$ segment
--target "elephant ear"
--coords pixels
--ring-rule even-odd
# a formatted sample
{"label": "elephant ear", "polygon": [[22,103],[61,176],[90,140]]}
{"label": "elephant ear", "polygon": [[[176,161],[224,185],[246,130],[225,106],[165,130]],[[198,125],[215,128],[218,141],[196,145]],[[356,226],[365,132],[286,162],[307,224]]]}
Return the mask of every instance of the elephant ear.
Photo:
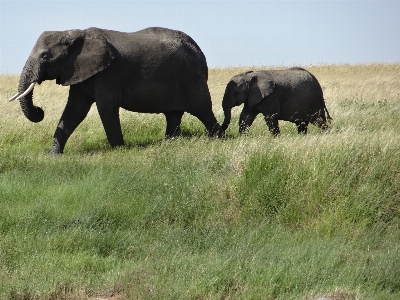
{"label": "elephant ear", "polygon": [[91,29],[86,30],[73,30],[66,33],[65,43],[67,44],[67,55],[65,63],[64,62],[60,83],[63,85],[72,85],[84,81],[97,73],[107,68],[115,57],[114,51],[111,45],[99,30]]}
{"label": "elephant ear", "polygon": [[263,99],[269,95],[273,92],[275,87],[275,83],[266,76],[260,75],[253,75],[249,83],[249,90],[248,103],[250,107],[252,107],[259,103]]}

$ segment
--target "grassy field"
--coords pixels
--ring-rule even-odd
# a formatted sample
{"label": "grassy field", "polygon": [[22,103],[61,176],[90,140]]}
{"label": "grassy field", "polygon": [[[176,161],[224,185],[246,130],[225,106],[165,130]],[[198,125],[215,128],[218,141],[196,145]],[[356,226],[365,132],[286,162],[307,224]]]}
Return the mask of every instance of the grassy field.
{"label": "grassy field", "polygon": [[[114,299],[297,299],[310,300],[325,296],[335,300],[358,299],[400,299],[400,64],[372,64],[368,65],[306,66],[320,81],[332,120],[330,133],[323,133],[311,125],[307,136],[298,136],[294,123],[280,122],[282,136],[273,139],[261,117],[257,118],[248,135],[239,137],[237,123],[241,107],[233,109],[232,123],[228,130],[229,138],[222,140],[208,138],[201,123],[192,116],[184,114],[181,138],[164,141],[165,120],[163,115],[140,114],[120,111],[126,148],[110,150],[95,106],[70,138],[62,156],[48,156],[54,131],[66,102],[68,89],[47,81],[35,89],[34,102],[45,110],[45,119],[39,124],[30,123],[23,115],[17,103],[6,102],[18,87],[18,75],[0,75],[0,299]],[[226,84],[231,76],[253,68],[210,69],[209,86],[217,119],[223,121],[221,102]]]}

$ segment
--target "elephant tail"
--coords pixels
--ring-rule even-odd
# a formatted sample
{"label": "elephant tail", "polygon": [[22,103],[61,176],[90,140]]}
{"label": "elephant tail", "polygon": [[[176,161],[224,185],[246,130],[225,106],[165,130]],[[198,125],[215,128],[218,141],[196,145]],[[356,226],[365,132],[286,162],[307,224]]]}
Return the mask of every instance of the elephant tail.
{"label": "elephant tail", "polygon": [[332,120],[332,119],[327,108],[325,104],[325,101],[324,104],[324,110],[325,110],[327,114],[327,118],[328,120]]}

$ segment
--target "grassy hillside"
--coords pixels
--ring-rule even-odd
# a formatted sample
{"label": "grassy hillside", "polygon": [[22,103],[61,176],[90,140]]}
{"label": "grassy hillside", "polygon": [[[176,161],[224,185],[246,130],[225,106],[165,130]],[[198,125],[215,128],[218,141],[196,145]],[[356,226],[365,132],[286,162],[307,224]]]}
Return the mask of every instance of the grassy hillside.
{"label": "grassy hillside", "polygon": [[[0,295],[0,299],[314,299],[325,296],[334,299],[400,299],[400,64],[368,65],[306,66],[321,83],[329,111],[333,119],[330,133],[323,133],[311,125],[307,136],[298,136],[294,123],[280,122],[282,136],[273,139],[261,117],[257,118],[248,135],[239,137],[237,124],[241,107],[233,109],[232,123],[228,129],[229,139],[208,139],[201,122],[186,113],[184,117],[182,138],[164,141],[165,120],[163,115],[140,114],[120,111],[126,148],[110,150],[95,106],[67,143],[64,156],[48,156],[54,131],[67,99],[68,88],[56,86],[54,82],[45,82],[35,89],[34,102],[45,110],[45,119],[36,125],[25,119],[17,103],[7,103],[18,87],[18,76],[0,75]],[[221,102],[226,84],[233,75],[253,68],[210,69],[209,86],[217,119],[223,121]]]}

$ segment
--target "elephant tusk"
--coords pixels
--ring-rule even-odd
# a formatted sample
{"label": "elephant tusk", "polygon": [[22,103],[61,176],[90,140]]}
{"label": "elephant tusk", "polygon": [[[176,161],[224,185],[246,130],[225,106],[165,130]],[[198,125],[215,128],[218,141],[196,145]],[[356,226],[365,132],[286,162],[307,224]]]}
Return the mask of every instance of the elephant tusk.
{"label": "elephant tusk", "polygon": [[25,92],[16,98],[15,99],[15,100],[19,100],[23,97],[27,95],[28,93],[32,91],[36,83],[37,82],[35,82],[31,83],[31,84]]}
{"label": "elephant tusk", "polygon": [[10,102],[14,100],[19,96],[19,92],[18,92],[10,98],[9,101]]}

